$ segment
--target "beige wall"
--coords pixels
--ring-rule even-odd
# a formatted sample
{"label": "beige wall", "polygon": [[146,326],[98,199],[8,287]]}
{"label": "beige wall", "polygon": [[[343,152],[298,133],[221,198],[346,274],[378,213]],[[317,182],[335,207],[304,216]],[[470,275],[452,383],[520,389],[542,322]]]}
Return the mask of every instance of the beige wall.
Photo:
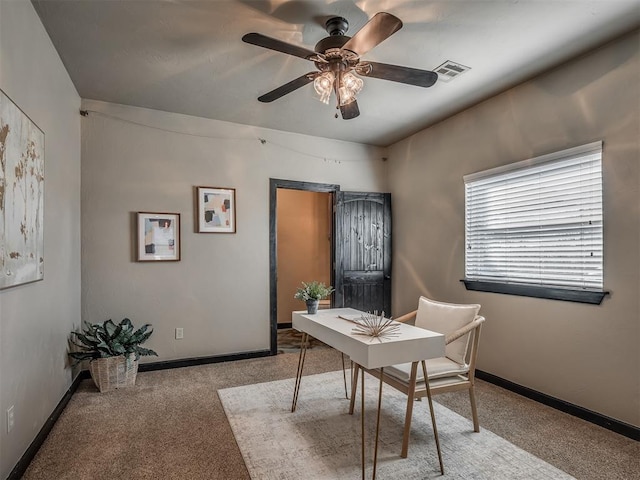
{"label": "beige wall", "polygon": [[[0,291],[0,478],[6,478],[44,424],[71,384],[71,369],[66,368],[67,335],[80,322],[80,117],[78,113],[80,99],[30,2],[22,1],[0,1],[0,87],[45,133],[45,187],[44,220],[45,269],[44,280]],[[15,428],[7,434],[6,410],[14,404]]]}
{"label": "beige wall", "polygon": [[[83,318],[92,322],[130,317],[135,324],[151,322],[155,330],[148,344],[161,356],[143,361],[177,359],[269,349],[269,178],[341,184],[347,190],[385,191],[385,164],[379,149],[356,144],[291,134],[193,117],[85,100],[82,108],[98,111],[82,119],[82,271],[83,279],[82,308]],[[177,262],[136,263],[133,259],[133,216],[136,211],[178,212],[182,215],[182,260]],[[194,234],[193,189],[197,185],[235,187],[237,198],[237,234]],[[184,340],[174,340],[175,327],[184,327]]]}
{"label": "beige wall", "polygon": [[[71,384],[71,371],[66,364],[67,337],[80,322],[80,218],[82,222],[82,318],[93,322],[130,316],[136,323],[151,322],[156,330],[148,345],[159,351],[161,360],[269,349],[268,179],[277,178],[340,184],[343,190],[392,191],[394,212],[394,315],[413,308],[420,293],[444,300],[480,302],[488,319],[481,343],[480,368],[518,383],[634,425],[640,425],[640,294],[640,138],[638,33],[488,101],[393,146],[386,164],[380,161],[384,151],[361,145],[85,100],[83,107],[100,112],[78,117],[79,98],[29,1],[0,2],[0,86],[46,133],[45,230],[45,278],[41,282],[0,291],[0,475],[5,479]],[[605,226],[605,286],[613,293],[599,306],[464,291],[462,284],[464,243],[462,175],[599,139],[604,140]],[[135,211],[182,212],[182,261],[175,263],[140,264],[133,261]],[[193,188],[196,184],[237,188],[237,235],[194,234]],[[14,404],[16,427],[6,434],[6,408]],[[184,327],[184,340],[174,340],[174,327]],[[82,191],[80,187],[80,123],[82,127]]]}
{"label": "beige wall", "polygon": [[278,323],[292,323],[291,312],[297,310],[304,310],[306,307],[303,301],[293,298],[301,282],[320,281],[330,286],[331,272],[332,194],[328,193],[303,191],[279,188],[277,192],[277,249],[278,263],[277,267],[278,287]]}
{"label": "beige wall", "polygon": [[[482,337],[478,368],[522,385],[631,424],[640,426],[640,247],[640,82],[639,37],[637,32],[438,124],[397,144],[390,149],[390,178],[394,212],[394,315],[415,308],[419,294],[447,301],[480,303],[487,320]],[[611,293],[599,306],[469,291],[458,281],[464,276],[464,175],[597,140],[604,140],[604,284]]]}

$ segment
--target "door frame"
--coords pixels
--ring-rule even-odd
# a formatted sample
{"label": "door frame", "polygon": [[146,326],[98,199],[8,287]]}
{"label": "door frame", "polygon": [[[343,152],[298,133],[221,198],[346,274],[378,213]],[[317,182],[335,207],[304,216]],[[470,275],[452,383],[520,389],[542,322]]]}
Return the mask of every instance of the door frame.
{"label": "door frame", "polygon": [[[332,207],[333,215],[335,215],[337,196],[336,192],[340,191],[340,185],[308,182],[270,178],[269,207],[269,246],[270,268],[270,355],[277,355],[277,309],[277,192],[278,188],[315,192],[332,193],[333,209]],[[331,283],[333,284],[335,272],[335,251],[334,240],[331,243]],[[332,238],[333,238],[335,227],[335,222],[332,222]]]}

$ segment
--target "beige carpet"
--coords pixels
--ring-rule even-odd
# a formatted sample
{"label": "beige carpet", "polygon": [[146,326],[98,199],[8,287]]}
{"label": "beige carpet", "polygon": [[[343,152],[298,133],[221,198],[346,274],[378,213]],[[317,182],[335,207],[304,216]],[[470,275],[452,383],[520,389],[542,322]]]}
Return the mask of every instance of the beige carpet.
{"label": "beige carpet", "polygon": [[[291,414],[290,405],[294,383],[292,379],[219,390],[219,395],[252,479],[357,480],[361,478],[360,415],[348,415],[349,401],[345,399],[342,371],[303,377],[297,410]],[[434,402],[445,472],[441,477],[426,400],[415,405],[408,458],[400,458],[406,396],[385,385],[382,405],[377,478],[411,480],[427,479],[514,480],[557,480],[574,478],[483,428],[479,433],[474,433],[471,421]],[[378,381],[367,375],[365,417],[367,478],[372,475],[372,447],[375,434],[375,417]]]}
{"label": "beige carpet", "polygon": [[[217,394],[218,389],[291,378],[295,375],[298,359],[296,354],[288,353],[272,357],[151,372],[139,373],[136,387],[100,394],[90,380],[83,381],[24,476],[26,480],[66,480],[173,479],[246,480],[249,475]],[[640,478],[640,443],[534,402],[484,382],[478,382],[477,393],[481,426],[575,477],[586,480],[627,480]],[[308,350],[305,366],[306,375],[339,370],[341,366],[340,354],[327,347],[315,347]],[[437,402],[470,419],[468,396],[462,393],[438,395]]]}

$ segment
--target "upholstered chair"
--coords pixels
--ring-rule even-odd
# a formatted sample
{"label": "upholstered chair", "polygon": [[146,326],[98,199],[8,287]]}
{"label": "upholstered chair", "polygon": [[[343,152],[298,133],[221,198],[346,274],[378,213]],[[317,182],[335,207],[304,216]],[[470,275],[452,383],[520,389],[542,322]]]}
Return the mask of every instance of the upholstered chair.
{"label": "upholstered chair", "polygon": [[[481,326],[485,319],[478,314],[481,305],[475,304],[455,304],[436,301],[420,296],[418,309],[395,320],[401,322],[410,322],[415,319],[414,326],[445,334],[445,356],[424,361],[391,366],[383,368],[382,381],[408,395],[401,457],[407,457],[414,400],[427,396],[431,410],[433,428],[440,456],[439,442],[430,395],[461,390],[468,390],[471,404],[474,432],[479,432],[479,424],[474,389],[475,369]],[[380,370],[370,370],[369,373],[380,379]],[[351,396],[350,414],[354,411],[354,395]],[[355,382],[357,382],[359,368],[356,364],[354,374]],[[428,385],[424,380],[428,377]],[[423,368],[418,368],[420,362]],[[442,471],[442,461],[440,457]]]}

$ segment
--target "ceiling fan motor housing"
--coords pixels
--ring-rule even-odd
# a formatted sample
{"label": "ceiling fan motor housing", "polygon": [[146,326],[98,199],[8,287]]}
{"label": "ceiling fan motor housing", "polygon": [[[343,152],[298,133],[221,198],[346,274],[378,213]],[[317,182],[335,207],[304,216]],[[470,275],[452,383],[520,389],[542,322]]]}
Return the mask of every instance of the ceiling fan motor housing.
{"label": "ceiling fan motor housing", "polygon": [[348,21],[342,17],[330,17],[325,24],[325,28],[329,36],[319,41],[316,45],[314,49],[316,52],[324,54],[331,49],[341,49],[351,37],[343,35],[347,32],[349,25]]}
{"label": "ceiling fan motor housing", "polygon": [[314,50],[319,53],[325,53],[331,49],[341,49],[346,42],[352,37],[341,35],[336,35],[334,36],[330,36],[323,39],[318,42],[315,47]]}
{"label": "ceiling fan motor housing", "polygon": [[337,35],[344,35],[348,31],[349,25],[348,21],[342,17],[330,17],[325,23],[325,28],[328,33],[332,36]]}

